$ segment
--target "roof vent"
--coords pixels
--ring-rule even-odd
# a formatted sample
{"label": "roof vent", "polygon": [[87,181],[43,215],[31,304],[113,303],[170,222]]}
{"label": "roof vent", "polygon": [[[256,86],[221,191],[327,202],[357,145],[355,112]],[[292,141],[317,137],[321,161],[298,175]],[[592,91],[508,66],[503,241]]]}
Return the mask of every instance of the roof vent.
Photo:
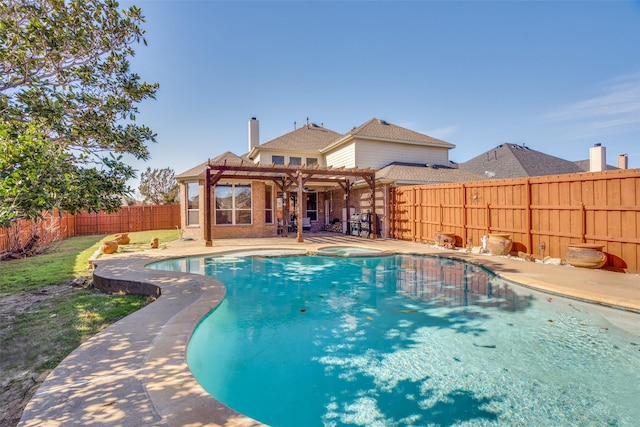
{"label": "roof vent", "polygon": [[492,171],[486,171],[484,172],[486,176],[490,178],[494,178],[496,175],[496,173]]}
{"label": "roof vent", "polygon": [[379,119],[378,120],[379,124],[384,125],[388,125],[388,124],[385,120]]}

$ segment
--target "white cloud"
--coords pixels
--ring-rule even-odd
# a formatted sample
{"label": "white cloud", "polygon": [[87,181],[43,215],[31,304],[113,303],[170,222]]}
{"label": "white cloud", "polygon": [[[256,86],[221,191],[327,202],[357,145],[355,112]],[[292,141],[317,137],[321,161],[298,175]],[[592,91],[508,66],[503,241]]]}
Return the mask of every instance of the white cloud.
{"label": "white cloud", "polygon": [[567,105],[545,115],[543,119],[548,122],[563,122],[578,126],[585,130],[596,131],[600,133],[611,133],[631,127],[640,126],[640,72],[618,77],[604,84],[597,95],[590,98]]}
{"label": "white cloud", "polygon": [[431,130],[423,133],[432,137],[440,139],[444,139],[449,137],[453,135],[457,132],[457,127],[453,126],[447,126],[449,127],[440,128]]}

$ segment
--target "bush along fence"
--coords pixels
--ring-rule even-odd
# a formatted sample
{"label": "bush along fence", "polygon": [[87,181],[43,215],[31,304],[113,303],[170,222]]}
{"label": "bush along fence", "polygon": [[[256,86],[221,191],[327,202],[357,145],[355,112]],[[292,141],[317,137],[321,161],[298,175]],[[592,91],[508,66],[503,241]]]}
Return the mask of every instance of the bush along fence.
{"label": "bush along fence", "polygon": [[524,252],[540,258],[547,256],[564,259],[568,244],[589,243],[601,245],[607,257],[606,268],[631,272],[640,272],[640,169],[601,172],[449,184],[426,185],[395,188],[391,190],[390,225],[390,237],[415,242],[434,242],[438,233],[453,233],[458,247],[470,245],[480,246],[482,237],[496,233],[510,234],[513,241],[511,253]]}
{"label": "bush along fence", "polygon": [[83,213],[74,215],[55,212],[49,214],[45,214],[44,218],[36,223],[28,221],[19,221],[9,229],[0,228],[0,253],[9,252],[18,247],[23,247],[37,237],[41,243],[47,243],[66,238],[76,236],[96,235],[177,228],[180,224],[180,207],[176,204],[171,205],[127,206],[115,213]]}

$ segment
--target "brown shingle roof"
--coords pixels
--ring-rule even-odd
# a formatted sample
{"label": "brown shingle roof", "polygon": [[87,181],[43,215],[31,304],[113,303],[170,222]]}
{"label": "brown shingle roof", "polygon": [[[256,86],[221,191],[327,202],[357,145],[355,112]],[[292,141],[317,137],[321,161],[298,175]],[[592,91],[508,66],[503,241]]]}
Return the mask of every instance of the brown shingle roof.
{"label": "brown shingle roof", "polygon": [[402,141],[440,146],[450,148],[455,148],[454,144],[431,137],[427,135],[404,128],[377,118],[373,118],[360,126],[351,130],[346,136],[351,135],[355,137],[370,137],[398,141]]}
{"label": "brown shingle roof", "polygon": [[444,166],[427,166],[392,164],[379,170],[376,174],[376,179],[390,180],[394,181],[398,184],[416,184],[439,183],[462,182],[478,181],[488,179],[485,175],[477,174],[467,170],[463,170]]}
{"label": "brown shingle roof", "polygon": [[494,148],[459,165],[460,169],[468,170],[477,174],[484,174],[491,178],[513,178],[535,176],[540,176],[584,172],[575,163],[534,150],[528,147],[506,143]]}
{"label": "brown shingle roof", "polygon": [[[590,170],[590,159],[586,159],[584,160],[575,161],[572,163],[575,163],[581,170],[585,172],[589,172]],[[618,167],[611,165],[607,164],[606,166],[606,170],[615,170],[619,169]]]}
{"label": "brown shingle roof", "polygon": [[318,151],[331,143],[341,136],[341,135],[329,129],[314,124],[310,124],[301,127],[295,130],[258,146],[259,149],[289,150],[294,151]]}
{"label": "brown shingle roof", "polygon": [[[182,180],[190,178],[201,177],[205,175],[206,168],[209,161],[206,161],[176,176],[176,180]],[[225,161],[230,164],[239,164],[243,162],[252,162],[247,159],[237,155],[229,151],[228,151],[211,159],[212,162],[223,162]]]}

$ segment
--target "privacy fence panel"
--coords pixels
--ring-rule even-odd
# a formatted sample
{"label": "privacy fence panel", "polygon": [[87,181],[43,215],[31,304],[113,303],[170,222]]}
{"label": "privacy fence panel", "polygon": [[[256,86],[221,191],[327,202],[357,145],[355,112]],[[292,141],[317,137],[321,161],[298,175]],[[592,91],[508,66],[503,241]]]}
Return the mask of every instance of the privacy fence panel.
{"label": "privacy fence panel", "polygon": [[395,188],[391,190],[390,236],[397,239],[420,242],[434,242],[438,231],[455,233],[457,246],[469,244],[479,247],[483,236],[493,233],[510,234],[514,244],[511,252],[523,252],[540,257],[549,256],[563,259],[568,243],[600,243],[608,257],[607,267],[615,269],[640,272],[640,169],[633,169],[504,180],[497,180],[452,184],[427,185]]}
{"label": "privacy fence panel", "polygon": [[45,214],[44,220],[37,223],[26,221],[19,221],[12,227],[8,229],[0,228],[0,253],[12,250],[15,245],[16,239],[23,243],[27,241],[36,233],[43,238],[43,242],[62,239],[69,237],[85,235],[95,235],[177,228],[180,224],[180,205],[175,204],[171,205],[133,206],[122,207],[118,213],[83,213],[75,215],[66,214],[60,215],[56,212],[52,214]]}
{"label": "privacy fence panel", "polygon": [[21,247],[36,235],[41,243],[48,243],[75,235],[75,219],[73,215],[65,214],[60,215],[56,210],[52,213],[45,213],[42,220],[36,223],[25,220],[17,221],[11,228],[0,228],[0,253],[14,250],[18,247]]}
{"label": "privacy fence panel", "polygon": [[122,208],[118,213],[84,213],[76,215],[76,235],[116,234],[117,233],[143,231],[161,229],[169,229],[179,227],[180,223],[180,210],[179,205],[172,205],[130,206]]}

